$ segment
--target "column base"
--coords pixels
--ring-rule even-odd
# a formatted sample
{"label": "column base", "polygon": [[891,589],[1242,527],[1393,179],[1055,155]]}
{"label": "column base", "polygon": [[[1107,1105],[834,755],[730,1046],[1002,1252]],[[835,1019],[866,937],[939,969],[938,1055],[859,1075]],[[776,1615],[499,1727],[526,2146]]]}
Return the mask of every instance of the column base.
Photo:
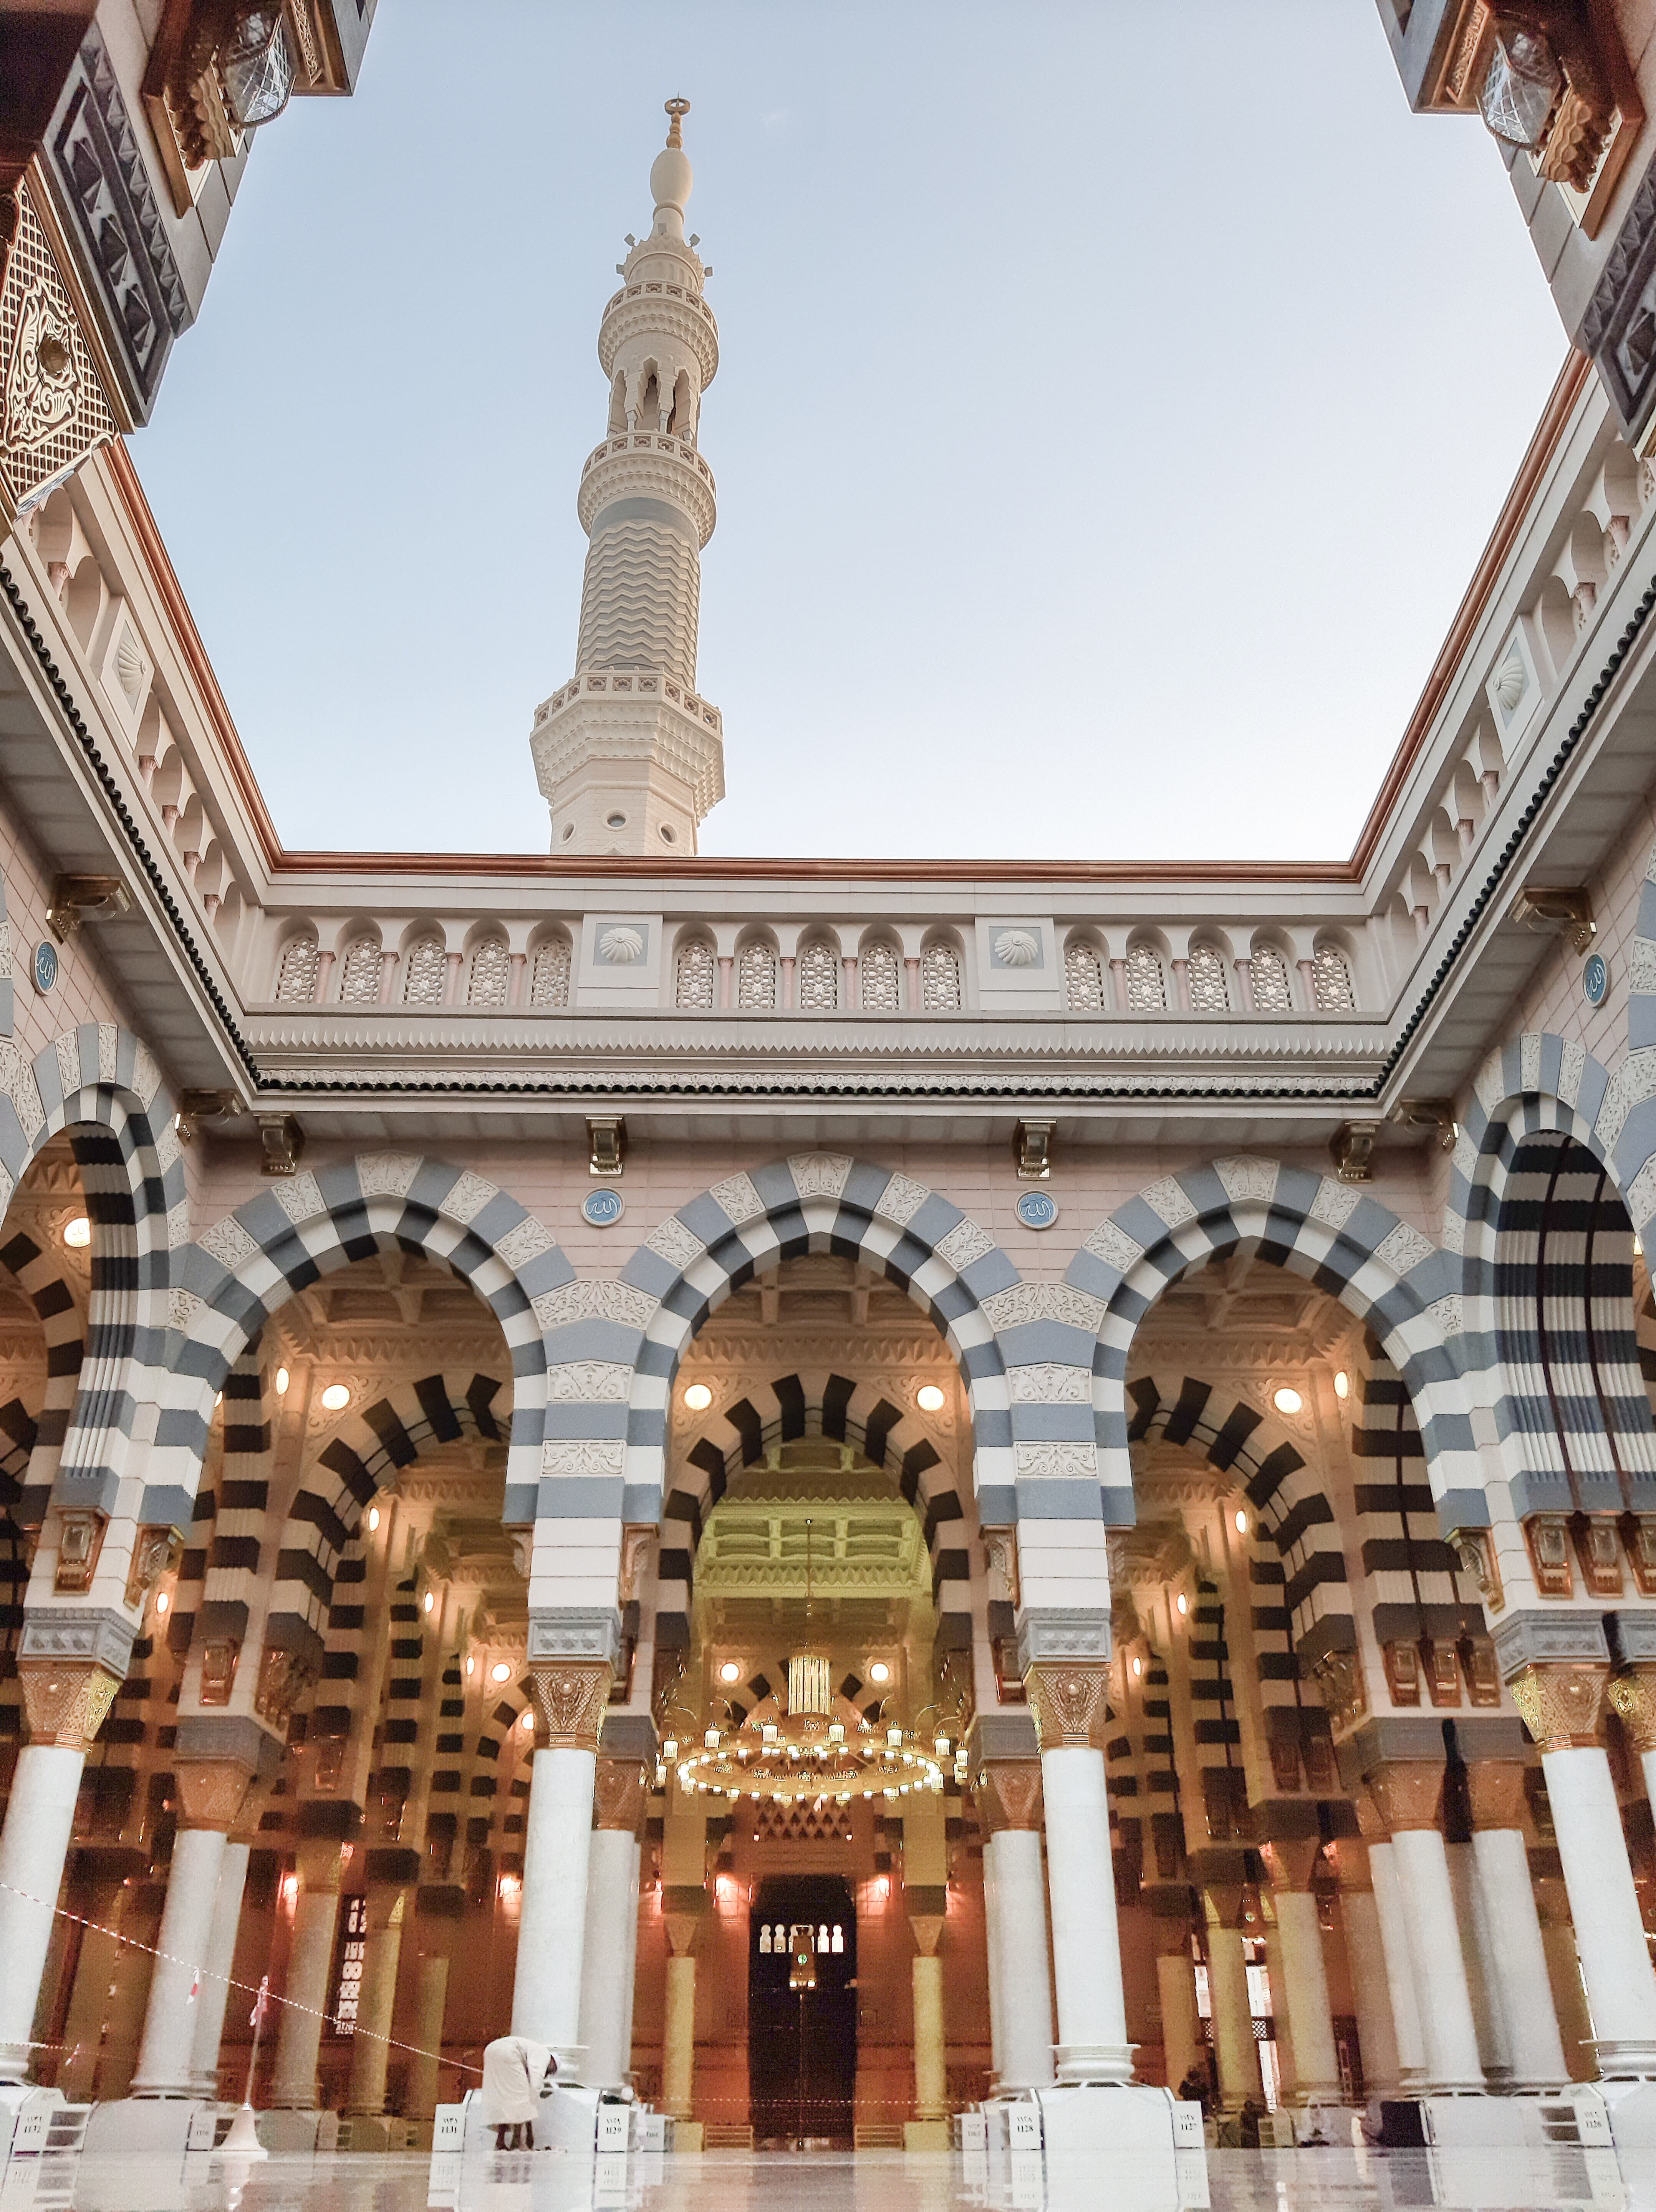
{"label": "column base", "polygon": [[951,2148],[952,2128],[949,2118],[928,2118],[908,2120],[904,2124],[904,2148],[905,2152],[947,2150]]}
{"label": "column base", "polygon": [[[1433,2095],[1415,2100],[1379,2100],[1371,2105],[1370,2132],[1383,2147],[1403,2148],[1421,2144],[1441,2150],[1539,2149],[1572,2140],[1568,2124],[1573,2110],[1575,2140],[1584,2146],[1610,2148],[1614,2120],[1607,2120],[1600,2084],[1578,2083],[1549,2094],[1502,2093],[1495,2095]],[[1635,2099],[1642,2100],[1650,2128],[1647,2142],[1656,2145],[1656,2087],[1627,2084]],[[1642,2115],[1630,2107],[1628,2125],[1635,2130]],[[1472,2202],[1472,2194],[1455,2200]]]}
{"label": "column base", "polygon": [[339,2115],[331,2110],[289,2107],[265,2111],[258,2115],[259,2136],[270,2151],[288,2154],[326,2154],[338,2148],[340,2127]]}
{"label": "column base", "polygon": [[114,2157],[148,2154],[183,2154],[189,2147],[192,2127],[198,2113],[217,2118],[217,2101],[180,2096],[131,2097],[94,2105],[88,2122],[83,2147],[88,2155]]}
{"label": "column base", "polygon": [[1614,2040],[1600,2039],[1592,2045],[1604,2081],[1635,2080],[1656,2080],[1656,2042],[1643,2040]]}
{"label": "column base", "polygon": [[1065,2087],[1105,2086],[1115,2087],[1132,2085],[1134,2045],[1089,2045],[1058,2044],[1055,2048],[1057,2085]]}
{"label": "column base", "polygon": [[0,2043],[0,2086],[28,2085],[29,2069],[33,2053],[31,2045],[24,2043]]}

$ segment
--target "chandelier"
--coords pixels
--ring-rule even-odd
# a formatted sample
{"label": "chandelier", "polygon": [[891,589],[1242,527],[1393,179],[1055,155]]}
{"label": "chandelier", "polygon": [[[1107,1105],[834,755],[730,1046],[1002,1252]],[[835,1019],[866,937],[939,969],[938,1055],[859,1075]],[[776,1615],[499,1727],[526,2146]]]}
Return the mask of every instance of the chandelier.
{"label": "chandelier", "polygon": [[697,1748],[666,1735],[656,1771],[657,1786],[664,1786],[670,1767],[687,1793],[804,1805],[848,1804],[858,1797],[898,1801],[903,1796],[941,1792],[952,1759],[957,1780],[965,1777],[960,1751],[943,1732],[930,1738],[860,1716],[848,1721],[835,1716],[831,1660],[819,1653],[806,1653],[788,1660],[787,1713],[774,1719],[749,1718],[732,1729],[709,1725]]}

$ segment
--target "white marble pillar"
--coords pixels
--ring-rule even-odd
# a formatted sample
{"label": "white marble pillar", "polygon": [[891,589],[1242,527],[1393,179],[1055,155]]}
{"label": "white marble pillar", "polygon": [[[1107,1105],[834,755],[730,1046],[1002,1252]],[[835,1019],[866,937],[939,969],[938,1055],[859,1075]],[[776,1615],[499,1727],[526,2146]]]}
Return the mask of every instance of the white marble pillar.
{"label": "white marble pillar", "polygon": [[1383,1954],[1397,2054],[1398,2086],[1406,2091],[1419,2087],[1426,2076],[1426,2053],[1392,1844],[1378,1838],[1369,1843],[1369,1856],[1375,1915]]}
{"label": "white marble pillar", "polygon": [[1001,1944],[999,1978],[1002,1997],[1002,2088],[1017,2090],[1045,2087],[1054,2081],[1053,1995],[1050,1972],[1045,1884],[1040,1832],[1033,1829],[1007,1829],[996,1839],[996,1868]]}
{"label": "white marble pillar", "polygon": [[636,1922],[634,1873],[635,1838],[630,1827],[600,1827],[592,1832],[584,1933],[579,2039],[585,2053],[585,2082],[589,2087],[619,2088],[631,2063],[627,2033],[630,2012],[630,1979],[626,1969],[630,1949],[630,1922]]}
{"label": "white marble pillar", "polygon": [[1446,1854],[1461,1934],[1462,1955],[1485,2081],[1504,2088],[1512,2080],[1511,2049],[1498,1972],[1493,1954],[1495,1943],[1471,1843],[1446,1844]]}
{"label": "white marble pillar", "polygon": [[1412,1980],[1419,2008],[1425,2056],[1426,2085],[1437,2093],[1482,2088],[1483,2073],[1444,1839],[1436,1827],[1396,1827],[1392,1842]]}
{"label": "white marble pillar", "polygon": [[383,2114],[407,1893],[400,1887],[386,1887],[368,1893],[362,1978],[345,2110],[351,2114],[369,2117]]}
{"label": "white marble pillar", "polygon": [[696,1959],[687,1942],[682,1951],[675,1946],[667,1962],[663,2038],[662,2110],[674,2118],[691,2118],[693,2109],[695,2041]]}
{"label": "white marble pillar", "polygon": [[1196,2002],[1192,1960],[1187,1938],[1177,1949],[1158,1949],[1155,1964],[1167,2086],[1175,2091],[1193,2067],[1206,2075],[1206,2055]]}
{"label": "white marble pillar", "polygon": [[1046,1748],[1056,1731],[1049,1725],[1043,1732],[1042,1771],[1058,2028],[1056,2054],[1059,2082],[1126,2082],[1131,2080],[1132,2061],[1127,2033],[1103,1751],[1089,1743],[1070,1741]]}
{"label": "white marble pillar", "polygon": [[1306,1890],[1277,1890],[1274,1893],[1283,1986],[1281,1995],[1287,2011],[1293,2057],[1295,2095],[1302,2102],[1338,2101],[1342,2090],[1316,1895]]}
{"label": "white marble pillar", "polygon": [[317,2068],[324,2014],[330,2002],[329,1978],[332,1964],[340,1893],[340,1847],[337,1842],[319,1842],[301,1846],[299,1856],[299,1892],[295,1905],[283,2002],[278,2010],[278,2042],[270,2095],[273,2108],[314,2111],[318,2094]]}
{"label": "white marble pillar", "polygon": [[1209,2001],[1221,2101],[1228,2109],[1239,2110],[1250,2096],[1263,2102],[1263,2081],[1259,2045],[1254,2036],[1243,1937],[1236,1929],[1221,1924],[1211,1914],[1207,1931]]}
{"label": "white marble pillar", "polygon": [[192,2060],[192,2087],[197,2095],[211,2098],[217,2096],[220,2049],[229,2002],[230,1988],[251,1846],[247,1841],[228,1840],[222,1859],[200,1996]]}
{"label": "white marble pillar", "polygon": [[[917,1953],[911,1963],[916,2092],[914,2114],[916,2120],[940,2120],[947,2117],[947,2053],[942,1963],[935,1948]],[[917,1937],[923,1942],[926,1937],[916,1929]]]}
{"label": "white marble pillar", "polygon": [[522,1903],[512,2014],[512,2032],[551,2046],[567,2080],[584,2079],[580,2028],[582,1967],[596,1759],[595,1749],[563,1741],[538,1748],[533,1756],[526,1837]]}
{"label": "white marble pillar", "polygon": [[19,2081],[28,2078],[31,2039],[85,1758],[84,1749],[47,1742],[27,1744],[19,1753],[0,1841],[0,2081]]}
{"label": "white marble pillar", "polygon": [[202,1971],[210,1955],[218,1884],[228,1837],[222,1829],[205,1826],[182,1829],[175,1838],[137,2063],[131,2084],[132,2095],[173,2098],[191,2096]]}
{"label": "white marble pillar", "polygon": [[632,2070],[633,2032],[637,1975],[637,1952],[642,1853],[642,1841],[635,1836],[631,1851],[629,1910],[627,1922],[627,1947],[624,1968],[624,2001],[620,2042],[624,2076],[630,2079]]}
{"label": "white marble pillar", "polygon": [[[1388,1972],[1378,1906],[1373,1888],[1345,1886],[1343,1878],[1339,1907],[1361,2051],[1364,2087],[1368,2094],[1395,2094],[1399,2087],[1399,2057]],[[1342,1863],[1352,1847],[1342,1843],[1339,1847]]]}
{"label": "white marble pillar", "polygon": [[1004,2070],[1003,2037],[1004,1996],[1002,1986],[1002,1962],[1000,1954],[1000,1919],[995,1883],[996,1834],[992,1832],[984,1835],[983,1856],[985,1939],[991,2046],[991,2082],[997,2085]]}
{"label": "white marble pillar", "polygon": [[1476,1831],[1472,1848],[1489,1923],[1495,1936],[1491,1950],[1505,2014],[1514,2087],[1552,2089],[1568,2078],[1524,1835],[1516,1827]]}
{"label": "white marble pillar", "polygon": [[417,1980],[415,2028],[412,2039],[416,2047],[409,2063],[406,2107],[410,2118],[431,2120],[440,2098],[441,2050],[450,1960],[447,1949],[426,1954],[419,1959]]}
{"label": "white marble pillar", "polygon": [[1599,1745],[1567,1744],[1549,1748],[1543,1743],[1543,1763],[1560,1858],[1569,1899],[1600,2070],[1605,2076],[1656,2074],[1656,1987],[1607,1756]]}

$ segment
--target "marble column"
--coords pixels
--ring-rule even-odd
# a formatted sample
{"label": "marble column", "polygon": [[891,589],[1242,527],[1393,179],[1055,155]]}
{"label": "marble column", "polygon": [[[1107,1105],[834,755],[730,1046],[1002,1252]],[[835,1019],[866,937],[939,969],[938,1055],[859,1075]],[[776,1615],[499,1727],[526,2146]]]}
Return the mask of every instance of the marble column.
{"label": "marble column", "polygon": [[995,1871],[995,1838],[993,1833],[984,1832],[983,1850],[984,1923],[991,2049],[991,2087],[997,2086],[1004,2071],[1003,2022],[1005,1999],[1001,1979],[1000,1922]]}
{"label": "marble column", "polygon": [[447,1948],[425,1951],[419,1959],[416,1983],[415,2020],[411,2040],[415,2046],[409,2067],[406,2104],[407,2117],[417,2120],[432,2120],[440,2099],[441,2046],[451,1960]]}
{"label": "marble column", "polygon": [[1053,2014],[1042,1845],[1042,1767],[1038,1757],[992,1759],[983,1770],[979,1810],[986,1829],[986,1884],[992,1864],[994,1896],[993,1936],[989,1972],[992,2037],[999,2087],[1012,2092],[1050,2086],[1054,2077]]}
{"label": "marble column", "polygon": [[1496,1967],[1492,1955],[1494,1939],[1470,1841],[1446,1844],[1446,1856],[1461,1936],[1462,1955],[1484,2079],[1489,2086],[1505,2088],[1513,2076],[1510,2050]]}
{"label": "marble column", "polygon": [[1275,1993],[1286,2010],[1293,2059],[1294,2094],[1300,2103],[1338,2101],[1342,2090],[1317,1899],[1309,1887],[1312,1871],[1320,1850],[1317,1838],[1304,1842],[1271,1844],[1270,1859],[1282,1988]]}
{"label": "marble column", "polygon": [[273,2108],[314,2111],[318,2099],[317,2068],[324,2014],[330,2003],[329,1978],[332,1963],[340,1895],[341,1856],[338,1841],[317,1840],[301,1844],[298,1856],[299,1891],[295,1906],[283,2003],[278,2008],[277,2050],[270,2095]]}
{"label": "marble column", "polygon": [[137,2097],[190,2097],[202,1968],[209,1953],[217,1887],[227,1838],[222,1828],[182,1827],[174,1843],[140,2051],[131,2087]]}
{"label": "marble column", "polygon": [[[198,2097],[217,2098],[220,2057],[250,1853],[248,1841],[228,1838],[220,1867],[192,2056],[192,2088]],[[238,2100],[243,2084],[233,2085]]]}
{"label": "marble column", "polygon": [[1489,1933],[1487,1966],[1501,2008],[1511,2081],[1519,2088],[1554,2088],[1568,2078],[1521,1820],[1524,1800],[1524,1766],[1517,1762],[1476,1761],[1468,1768],[1469,1796],[1475,1829],[1470,1847],[1482,1902],[1483,1923]]}
{"label": "marble column", "polygon": [[1330,1856],[1336,1861],[1340,1883],[1340,1914],[1361,2050],[1364,2088],[1368,2094],[1395,2094],[1399,2086],[1399,2056],[1385,1946],[1367,1849],[1357,1840],[1342,1838],[1330,1848]]}
{"label": "marble column", "polygon": [[584,2080],[580,2027],[584,1942],[598,1740],[612,1674],[609,1662],[581,1657],[566,1661],[534,1661],[530,1668],[539,1712],[525,1844],[525,1870],[512,2016],[512,2032],[551,2046],[566,2080]]}
{"label": "marble column", "polygon": [[381,1887],[368,1892],[363,1969],[345,2111],[354,2115],[377,2116],[384,2112],[388,2066],[407,1893],[402,1887]]}
{"label": "marble column", "polygon": [[1373,1836],[1367,1845],[1375,1913],[1382,1949],[1397,2051],[1398,2084],[1405,2092],[1419,2088],[1426,2077],[1426,2053],[1393,1847],[1374,1814]]}
{"label": "marble column", "polygon": [[1039,1735],[1058,2028],[1056,2054],[1059,2082],[1128,2082],[1133,2074],[1122,1975],[1103,1747],[1108,1677],[1106,1621],[1096,1630],[1100,1656],[1030,1657],[1025,1672]]}
{"label": "marble column", "polygon": [[1656,1986],[1607,1755],[1598,1738],[1610,1676],[1607,1659],[1542,1660],[1525,1663],[1507,1674],[1508,1689],[1541,1753],[1559,1855],[1573,1917],[1600,2071],[1605,2077],[1656,2075]]}
{"label": "marble column", "polygon": [[1209,2004],[1221,2103],[1228,2110],[1239,2110],[1251,2096],[1263,2103],[1263,2091],[1259,2047],[1254,2035],[1243,1936],[1234,1923],[1240,1893],[1228,1890],[1205,1892]]}
{"label": "marble column", "polygon": [[623,2025],[620,2041],[624,2059],[624,2075],[630,2077],[632,2071],[633,2033],[637,1976],[637,1953],[642,1853],[642,1839],[636,1836],[632,1845],[630,1903],[627,1923],[627,1946],[624,1965],[624,1999]]}
{"label": "marble column", "polygon": [[636,1941],[636,1894],[635,1857],[637,1829],[644,1813],[643,1770],[639,1760],[600,1757],[596,1765],[594,1827],[590,1844],[580,2015],[580,2041],[585,2051],[585,2079],[588,2087],[622,2087],[630,2066],[631,1978],[627,1969],[631,1945]]}
{"label": "marble column", "polygon": [[942,1916],[920,1914],[910,1916],[918,1949],[911,1966],[914,2033],[915,2094],[914,2116],[916,2120],[941,2120],[947,2116],[947,2056],[942,1966],[938,1949],[943,1928]]}
{"label": "marble column", "polygon": [[670,1954],[667,1962],[662,2071],[662,2109],[670,2118],[689,2119],[693,2112],[695,2043],[696,1963],[693,1945],[701,1923],[700,1914],[668,1912],[663,1916]]}
{"label": "marble column", "polygon": [[63,1877],[86,1752],[107,1715],[121,1677],[93,1660],[32,1656],[29,1647],[35,1624],[26,1620],[19,1665],[28,1741],[18,1754],[0,1840],[0,2082],[27,2080],[33,2024]]}
{"label": "marble column", "polygon": [[120,1951],[119,1934],[129,1893],[120,1872],[94,1872],[75,1885],[69,1900],[71,1909],[82,1914],[89,1924],[82,1931],[69,2005],[62,2033],[64,2052],[54,2084],[70,2102],[91,2102],[95,2091],[99,2057],[111,1986]]}
{"label": "marble column", "polygon": [[1424,2087],[1439,2094],[1483,2088],[1484,2078],[1445,1840],[1437,1825],[1444,1782],[1444,1767],[1434,1761],[1383,1763],[1367,1779],[1391,1842],[1411,1978],[1418,2006],[1425,2057]]}
{"label": "marble column", "polygon": [[1155,1966],[1167,2087],[1175,2091],[1192,2069],[1207,2076],[1207,2048],[1201,2033],[1188,1924],[1184,1919],[1157,1919],[1154,1928],[1156,1948]]}

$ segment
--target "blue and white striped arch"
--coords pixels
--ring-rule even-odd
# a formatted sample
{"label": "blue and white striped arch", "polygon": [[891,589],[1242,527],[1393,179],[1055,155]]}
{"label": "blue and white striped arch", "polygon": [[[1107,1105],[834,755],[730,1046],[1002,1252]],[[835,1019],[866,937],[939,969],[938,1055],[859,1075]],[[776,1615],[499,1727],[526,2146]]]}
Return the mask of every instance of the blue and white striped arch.
{"label": "blue and white striped arch", "polygon": [[1068,1271],[1067,1284],[1093,1310],[1091,1407],[1105,1517],[1123,1526],[1134,1521],[1126,1379],[1136,1330],[1162,1291],[1184,1273],[1248,1240],[1263,1259],[1306,1279],[1366,1321],[1404,1379],[1416,1407],[1434,1497],[1446,1525],[1488,1526],[1489,1513],[1466,1396],[1450,1340],[1458,1323],[1458,1271],[1453,1259],[1361,1188],[1263,1157],[1232,1157],[1161,1179],[1140,1192],[1090,1233]]}
{"label": "blue and white striped arch", "polygon": [[87,1024],[64,1032],[29,1061],[9,1042],[0,1041],[0,1215],[33,1158],[53,1137],[68,1131],[93,1226],[91,1289],[85,1343],[75,1403],[64,1430],[52,1484],[59,1499],[124,1516],[134,1498],[121,1488],[130,1451],[166,1365],[171,1246],[185,1236],[188,1210],[173,1103],[153,1056],[140,1039],[113,1024]]}
{"label": "blue and white striped arch", "polygon": [[534,1494],[547,1414],[543,1310],[573,1279],[573,1270],[548,1230],[514,1200],[478,1174],[414,1155],[382,1153],[361,1157],[277,1180],[175,1256],[174,1358],[162,1395],[144,1518],[188,1518],[216,1395],[242,1348],[280,1306],[314,1281],[383,1248],[403,1247],[441,1261],[468,1282],[501,1323],[514,1381],[507,1474],[508,1494]]}
{"label": "blue and white striped arch", "polygon": [[547,1426],[539,1498],[508,1502],[508,1520],[609,1514],[638,1524],[660,1522],[666,1486],[666,1448],[671,1385],[683,1352],[705,1316],[759,1270],[808,1250],[840,1253],[898,1285],[929,1316],[954,1352],[968,1387],[980,1518],[1013,1519],[1016,1492],[1014,1448],[1026,1423],[1008,1398],[1004,1351],[993,1319],[995,1304],[1028,1288],[988,1231],[928,1187],[884,1167],[839,1155],[809,1152],[728,1177],[661,1223],[614,1281],[572,1283],[553,1298],[549,1316]]}
{"label": "blue and white striped arch", "polygon": [[1479,1068],[1456,1145],[1445,1218],[1445,1243],[1459,1255],[1464,1318],[1460,1354],[1470,1401],[1490,1407],[1517,1510],[1656,1510],[1656,1437],[1639,1358],[1632,1294],[1632,1234],[1656,1221],[1656,1049],[1634,1050],[1612,1073],[1574,1039],[1529,1031],[1507,1041]]}

